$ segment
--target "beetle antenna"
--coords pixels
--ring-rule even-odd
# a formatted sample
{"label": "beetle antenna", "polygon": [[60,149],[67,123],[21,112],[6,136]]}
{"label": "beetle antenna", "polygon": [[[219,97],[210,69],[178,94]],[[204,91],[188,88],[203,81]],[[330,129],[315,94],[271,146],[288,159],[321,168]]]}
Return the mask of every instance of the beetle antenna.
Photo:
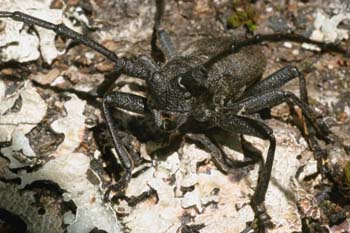
{"label": "beetle antenna", "polygon": [[232,42],[228,48],[224,50],[212,57],[206,62],[201,66],[208,68],[218,61],[226,57],[231,54],[236,53],[241,49],[248,46],[259,44],[263,42],[275,42],[288,41],[300,43],[307,43],[315,45],[320,47],[321,51],[326,52],[333,52],[341,54],[345,56],[350,56],[350,48],[347,50],[333,43],[327,43],[310,39],[300,34],[281,33],[279,34],[275,34],[257,35],[252,38]]}
{"label": "beetle antenna", "polygon": [[123,62],[114,52],[110,50],[99,44],[93,40],[88,38],[77,32],[69,28],[63,24],[54,24],[43,20],[18,11],[10,12],[4,11],[0,11],[0,18],[10,18],[16,21],[22,22],[30,25],[34,25],[54,31],[58,35],[65,37],[79,43],[83,44],[88,47],[100,53],[110,60],[118,64]]}

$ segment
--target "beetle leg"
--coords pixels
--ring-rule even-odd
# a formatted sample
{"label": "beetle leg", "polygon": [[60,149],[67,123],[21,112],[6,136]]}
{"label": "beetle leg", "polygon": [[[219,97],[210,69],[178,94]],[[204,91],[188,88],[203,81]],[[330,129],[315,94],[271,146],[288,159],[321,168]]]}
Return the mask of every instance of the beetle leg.
{"label": "beetle leg", "polygon": [[[300,98],[305,104],[308,104],[308,98],[305,79],[302,73],[294,66],[286,66],[262,80],[258,82],[251,87],[246,91],[242,97],[242,99],[252,96],[256,96],[265,93],[278,89],[286,83],[291,80],[297,77],[299,78],[299,82]],[[318,162],[318,169],[323,176],[327,172],[324,170],[323,161],[327,156],[325,150],[322,149],[317,141],[316,137],[316,133],[314,129],[309,127],[309,122],[307,122],[303,130],[304,134],[308,140],[310,147],[314,151],[315,157]]]}
{"label": "beetle leg", "polygon": [[199,142],[211,155],[214,162],[219,169],[220,170],[228,174],[233,173],[235,169],[234,169],[229,165],[227,161],[223,155],[221,150],[204,134],[187,134],[186,137],[196,142]]}
{"label": "beetle leg", "polygon": [[176,233],[199,233],[201,229],[205,227],[205,224],[204,223],[200,224],[185,225],[185,223],[181,223],[183,224],[177,229]]}
{"label": "beetle leg", "polygon": [[245,91],[241,99],[243,99],[251,96],[255,96],[278,89],[291,80],[297,77],[299,78],[299,82],[300,98],[304,103],[308,103],[308,98],[305,79],[303,74],[294,66],[288,65],[275,72],[264,79],[259,81]]}
{"label": "beetle leg", "polygon": [[[255,96],[275,90],[281,87],[286,83],[294,78],[299,77],[299,81],[300,99],[306,104],[308,104],[308,98],[305,79],[302,73],[294,66],[286,66],[262,80],[258,82],[248,89],[244,94],[242,98],[243,99],[251,96]],[[321,148],[316,138],[316,133],[314,129],[309,126],[310,122],[306,122],[306,124],[303,130],[304,134],[308,140],[311,149],[314,151],[315,157],[318,163],[318,170],[323,176],[327,173],[326,168],[323,164],[323,162],[327,157],[326,151]]]}
{"label": "beetle leg", "polygon": [[325,173],[324,168],[322,164],[327,155],[323,149],[319,145],[316,139],[315,135],[317,134],[327,142],[333,141],[329,136],[330,130],[326,124],[315,111],[312,110],[307,104],[302,101],[292,93],[287,91],[278,90],[265,93],[259,96],[252,96],[242,100],[234,105],[230,106],[228,109],[238,112],[243,109],[245,114],[250,114],[255,113],[265,108],[270,108],[284,102],[289,102],[300,107],[303,113],[306,118],[314,127],[310,127],[309,132],[310,145],[315,154],[315,156],[318,162],[318,168],[322,175]]}
{"label": "beetle leg", "polygon": [[211,154],[213,161],[218,168],[220,170],[227,174],[233,174],[237,173],[237,168],[240,168],[248,165],[258,163],[256,162],[261,162],[262,158],[260,154],[260,157],[256,156],[255,150],[254,152],[252,152],[249,147],[248,149],[245,143],[242,138],[242,146],[243,152],[246,157],[246,155],[252,160],[244,161],[234,161],[229,159],[224,156],[225,154],[209,136],[205,134],[186,134],[186,138],[190,138],[189,139],[200,143],[204,148],[206,150]]}
{"label": "beetle leg", "polygon": [[131,178],[131,173],[134,167],[134,162],[130,155],[126,150],[123,145],[120,138],[118,136],[118,129],[112,117],[112,108],[119,108],[130,111],[138,113],[145,113],[146,99],[142,97],[135,95],[127,93],[118,92],[114,92],[106,95],[103,99],[102,107],[104,116],[110,136],[111,136],[113,143],[115,149],[122,166],[125,171],[121,178],[115,185],[111,185],[108,189],[105,194],[105,199],[110,199],[110,192],[113,191],[117,192],[116,196],[120,195],[124,192],[126,187],[128,183]]}
{"label": "beetle leg", "polygon": [[218,114],[214,117],[213,121],[220,127],[226,130],[240,134],[254,136],[265,140],[269,140],[270,144],[269,146],[265,163],[260,163],[258,181],[253,195],[251,199],[251,204],[253,211],[254,209],[255,217],[260,232],[266,232],[266,227],[271,225],[270,218],[266,212],[264,202],[270,179],[275,154],[276,142],[272,129],[262,122],[257,120],[246,117],[225,113],[227,114]]}
{"label": "beetle leg", "polygon": [[[306,83],[304,76],[297,68],[298,67],[288,65],[272,74],[264,79],[259,81],[245,91],[241,99],[244,99],[252,96],[256,96],[279,89],[286,83],[291,80],[297,77],[299,78],[299,83],[300,99],[306,104],[308,104],[308,96],[307,92]],[[308,127],[308,121],[301,130],[302,130],[304,134],[309,138],[309,142],[311,147],[319,147],[315,138],[315,132]]]}
{"label": "beetle leg", "polygon": [[[295,66],[288,65],[275,72],[264,79],[257,82],[247,89],[239,99],[244,99],[248,97],[261,95],[261,94],[269,92],[274,90],[278,90],[280,88],[285,84],[291,80],[297,77],[299,78],[299,82],[300,98],[304,103],[308,104],[308,98],[306,84],[304,76]],[[302,130],[305,135],[308,135],[307,131],[308,127],[307,128],[306,124]],[[270,116],[270,109],[265,109],[260,112],[262,115],[264,110],[268,111],[267,112]],[[228,103],[231,105],[233,103]],[[314,140],[309,140],[312,141]]]}
{"label": "beetle leg", "polygon": [[312,109],[305,103],[292,93],[287,91],[279,90],[275,91],[268,92],[258,96],[252,96],[242,100],[236,103],[229,107],[223,107],[222,110],[230,110],[236,112],[241,112],[248,115],[258,112],[265,108],[270,108],[275,106],[284,102],[289,102],[300,107],[308,121],[310,121],[317,131],[318,135],[327,141],[329,141],[328,135],[331,133],[324,121],[320,119],[321,116]]}
{"label": "beetle leg", "polygon": [[[162,28],[161,23],[162,18],[164,14],[164,6],[165,8],[164,0],[156,0],[156,7],[155,22],[153,30],[152,39],[151,41],[152,55],[158,56],[156,55],[161,52],[166,57],[164,58],[168,60],[176,55],[176,53],[172,42],[167,32]],[[161,50],[157,47],[157,39],[159,39]]]}

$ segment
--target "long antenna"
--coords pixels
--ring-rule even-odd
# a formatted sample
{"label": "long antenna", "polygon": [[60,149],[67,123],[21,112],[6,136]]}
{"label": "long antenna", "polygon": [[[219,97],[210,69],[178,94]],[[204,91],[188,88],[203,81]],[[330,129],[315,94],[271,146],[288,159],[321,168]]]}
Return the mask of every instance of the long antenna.
{"label": "long antenna", "polygon": [[218,61],[227,56],[231,54],[236,53],[241,49],[247,46],[259,44],[263,42],[275,42],[288,41],[302,43],[307,43],[315,45],[320,47],[321,51],[327,51],[342,54],[345,56],[350,56],[350,46],[348,50],[347,50],[333,43],[327,43],[313,40],[306,37],[302,35],[296,34],[292,34],[282,33],[280,34],[275,34],[257,35],[252,38],[244,39],[232,42],[229,47],[229,48],[224,50],[217,54],[212,57],[202,65],[204,68],[208,68]]}
{"label": "long antenna", "polygon": [[22,22],[30,25],[34,25],[54,31],[57,34],[80,43],[102,54],[107,58],[112,61],[118,64],[123,62],[114,52],[110,50],[99,44],[93,40],[86,37],[81,34],[76,32],[62,24],[54,24],[35,17],[29,15],[21,12],[16,11],[14,12],[0,11],[0,18],[10,18],[16,21]]}

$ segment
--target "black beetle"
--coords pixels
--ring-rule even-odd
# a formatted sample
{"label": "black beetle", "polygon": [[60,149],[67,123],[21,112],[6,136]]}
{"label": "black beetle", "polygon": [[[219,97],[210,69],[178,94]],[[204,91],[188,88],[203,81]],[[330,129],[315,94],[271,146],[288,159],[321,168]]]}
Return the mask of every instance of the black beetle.
{"label": "black beetle", "polygon": [[[281,69],[264,79],[261,78],[266,66],[266,59],[261,49],[257,44],[266,41],[274,42],[281,41],[308,42],[317,45],[324,51],[330,51],[347,54],[345,50],[337,46],[311,40],[303,36],[294,34],[283,34],[261,35],[250,38],[240,38],[224,37],[201,40],[192,43],[180,54],[176,53],[168,36],[161,26],[161,20],[164,9],[164,4],[163,0],[157,0],[157,10],[155,18],[154,35],[160,42],[162,51],[167,58],[168,62],[160,66],[150,58],[143,55],[133,60],[124,57],[120,58],[113,52],[90,39],[73,31],[62,24],[56,25],[20,12],[10,12],[0,11],[0,18],[11,18],[31,25],[35,25],[55,31],[57,34],[83,44],[102,54],[115,63],[115,70],[120,73],[146,80],[148,91],[148,98],[127,93],[117,92],[107,93],[103,99],[102,108],[109,132],[112,138],[114,146],[125,172],[117,184],[110,187],[106,194],[107,199],[112,190],[119,193],[123,191],[130,179],[134,163],[118,136],[118,129],[112,117],[112,108],[119,108],[138,113],[152,115],[156,126],[165,131],[172,132],[178,130],[187,132],[193,130],[204,132],[208,129],[218,127],[231,132],[258,137],[270,142],[266,161],[261,164],[257,186],[251,200],[251,205],[254,210],[259,232],[265,232],[269,219],[264,206],[265,195],[268,187],[275,152],[276,142],[271,128],[261,121],[251,116],[266,108],[270,108],[283,102],[290,102],[300,107],[308,122],[310,143],[317,157],[323,157],[323,150],[317,145],[316,136],[328,141],[330,132],[326,125],[320,118],[308,105],[307,94],[304,77],[296,67],[288,66]],[[296,97],[293,93],[279,90],[285,83],[299,77],[301,98]],[[230,168],[220,154],[216,153],[215,159],[221,170],[228,172]],[[209,143],[204,135],[201,140]]]}

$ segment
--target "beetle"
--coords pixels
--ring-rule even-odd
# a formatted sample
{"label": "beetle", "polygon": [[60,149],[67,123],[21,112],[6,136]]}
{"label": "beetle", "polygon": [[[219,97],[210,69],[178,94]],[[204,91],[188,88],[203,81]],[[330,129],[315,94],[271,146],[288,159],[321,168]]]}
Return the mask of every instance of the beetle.
{"label": "beetle", "polygon": [[[266,67],[266,59],[258,44],[265,42],[291,41],[311,43],[317,45],[324,51],[330,51],[344,54],[348,54],[346,50],[335,45],[314,41],[298,34],[283,34],[257,35],[250,38],[226,37],[198,40],[190,44],[181,54],[177,54],[168,35],[161,25],[161,21],[164,10],[164,4],[163,0],[156,0],[157,8],[154,27],[154,36],[159,42],[163,53],[167,59],[167,63],[160,65],[147,56],[142,55],[134,59],[119,57],[113,52],[94,41],[68,28],[64,24],[56,25],[20,12],[12,12],[0,11],[0,18],[8,18],[55,31],[57,35],[71,39],[88,47],[102,54],[114,63],[117,75],[124,74],[145,80],[148,91],[148,97],[143,97],[129,93],[117,92],[106,93],[102,101],[102,109],[106,124],[121,164],[125,171],[116,185],[110,186],[105,196],[109,199],[111,191],[122,194],[131,178],[131,173],[134,167],[134,161],[123,145],[118,135],[118,128],[112,116],[113,108],[119,108],[133,112],[151,115],[156,126],[166,132],[200,132],[200,139],[213,154],[213,158],[222,170],[229,173],[231,168],[220,153],[215,153],[215,147],[205,135],[206,130],[216,127],[239,134],[253,136],[270,141],[266,161],[260,164],[258,181],[250,203],[254,211],[258,232],[266,232],[269,224],[269,218],[264,205],[265,197],[269,183],[275,153],[276,141],[272,129],[252,115],[283,102],[290,102],[300,107],[307,121],[310,144],[321,164],[326,155],[317,142],[316,137],[323,139],[327,142],[331,141],[329,129],[322,119],[308,104],[305,80],[301,72],[295,66],[287,66],[262,79],[263,73]],[[300,92],[300,99],[294,94],[280,89],[285,83],[295,78],[299,78]]]}

